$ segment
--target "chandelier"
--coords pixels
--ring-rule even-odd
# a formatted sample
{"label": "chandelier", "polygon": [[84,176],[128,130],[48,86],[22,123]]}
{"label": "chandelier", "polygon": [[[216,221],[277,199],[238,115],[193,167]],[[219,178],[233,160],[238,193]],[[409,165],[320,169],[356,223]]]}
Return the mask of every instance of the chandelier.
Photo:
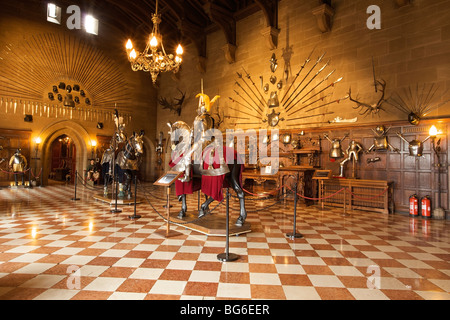
{"label": "chandelier", "polygon": [[182,61],[181,55],[183,54],[183,50],[180,44],[178,46],[176,50],[176,57],[172,54],[166,54],[162,41],[162,37],[159,31],[159,25],[161,21],[160,15],[158,15],[158,0],[156,0],[156,5],[155,14],[152,15],[152,19],[153,25],[152,32],[149,37],[149,40],[144,51],[143,52],[139,52],[134,49],[130,39],[128,39],[126,46],[127,54],[133,71],[141,70],[145,72],[150,72],[153,83],[155,83],[158,75],[161,72],[171,71],[175,73],[178,71]]}

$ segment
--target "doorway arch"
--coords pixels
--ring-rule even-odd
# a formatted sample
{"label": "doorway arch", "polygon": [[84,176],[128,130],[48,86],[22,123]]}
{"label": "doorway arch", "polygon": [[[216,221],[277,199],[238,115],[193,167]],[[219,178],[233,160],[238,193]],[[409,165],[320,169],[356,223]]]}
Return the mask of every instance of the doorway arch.
{"label": "doorway arch", "polygon": [[51,171],[51,145],[56,139],[62,135],[68,136],[74,144],[77,151],[75,160],[76,164],[75,169],[81,175],[87,167],[88,151],[88,144],[91,139],[87,130],[79,124],[69,120],[62,120],[58,122],[54,122],[42,130],[39,135],[42,141],[41,157],[41,166],[43,169],[43,183],[48,185],[48,177]]}

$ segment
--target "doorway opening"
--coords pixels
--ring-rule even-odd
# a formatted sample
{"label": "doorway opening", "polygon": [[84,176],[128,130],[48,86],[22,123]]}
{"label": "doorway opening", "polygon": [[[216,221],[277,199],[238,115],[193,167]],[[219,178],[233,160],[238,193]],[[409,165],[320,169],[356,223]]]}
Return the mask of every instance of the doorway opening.
{"label": "doorway opening", "polygon": [[76,166],[76,148],[75,144],[71,138],[65,134],[59,136],[51,143],[50,150],[51,158],[49,180],[49,184],[73,183],[75,178]]}

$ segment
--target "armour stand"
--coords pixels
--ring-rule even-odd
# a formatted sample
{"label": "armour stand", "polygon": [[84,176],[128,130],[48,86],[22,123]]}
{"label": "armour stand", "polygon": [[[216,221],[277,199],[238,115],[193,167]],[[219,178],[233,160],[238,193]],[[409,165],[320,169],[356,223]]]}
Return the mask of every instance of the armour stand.
{"label": "armour stand", "polygon": [[114,177],[115,179],[115,208],[110,210],[111,213],[118,213],[122,212],[122,210],[117,208],[117,204],[118,190],[118,176],[116,172]]}
{"label": "armour stand", "polygon": [[77,185],[78,175],[77,171],[75,171],[75,175],[74,190],[75,188],[74,193],[74,197],[70,199],[76,201],[81,199],[79,197],[78,199],[76,195],[77,189]]}
{"label": "armour stand", "polygon": [[294,190],[294,217],[293,232],[291,233],[287,233],[286,236],[291,239],[302,238],[303,238],[303,235],[299,233],[296,232],[296,220],[297,202],[297,193],[298,175],[297,177]]}
{"label": "armour stand", "polygon": [[131,215],[127,217],[130,219],[138,219],[142,217],[140,215],[136,215],[136,211],[137,195],[137,175],[135,175],[134,178],[134,183],[135,187],[134,194],[134,215]]}
{"label": "armour stand", "polygon": [[238,259],[240,256],[236,254],[232,253],[229,253],[229,199],[230,195],[229,190],[227,187],[226,198],[226,252],[217,255],[218,260],[224,262],[234,261]]}

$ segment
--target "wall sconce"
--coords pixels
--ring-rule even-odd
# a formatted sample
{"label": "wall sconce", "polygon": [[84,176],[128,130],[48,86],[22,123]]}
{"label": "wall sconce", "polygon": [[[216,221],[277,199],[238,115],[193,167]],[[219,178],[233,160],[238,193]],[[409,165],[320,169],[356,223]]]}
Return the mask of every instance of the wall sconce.
{"label": "wall sconce", "polygon": [[[96,155],[96,154],[95,150],[96,152],[97,141],[94,139],[93,139],[90,141],[91,145],[91,158],[94,159],[95,159]],[[95,154],[95,158],[94,156]]]}

